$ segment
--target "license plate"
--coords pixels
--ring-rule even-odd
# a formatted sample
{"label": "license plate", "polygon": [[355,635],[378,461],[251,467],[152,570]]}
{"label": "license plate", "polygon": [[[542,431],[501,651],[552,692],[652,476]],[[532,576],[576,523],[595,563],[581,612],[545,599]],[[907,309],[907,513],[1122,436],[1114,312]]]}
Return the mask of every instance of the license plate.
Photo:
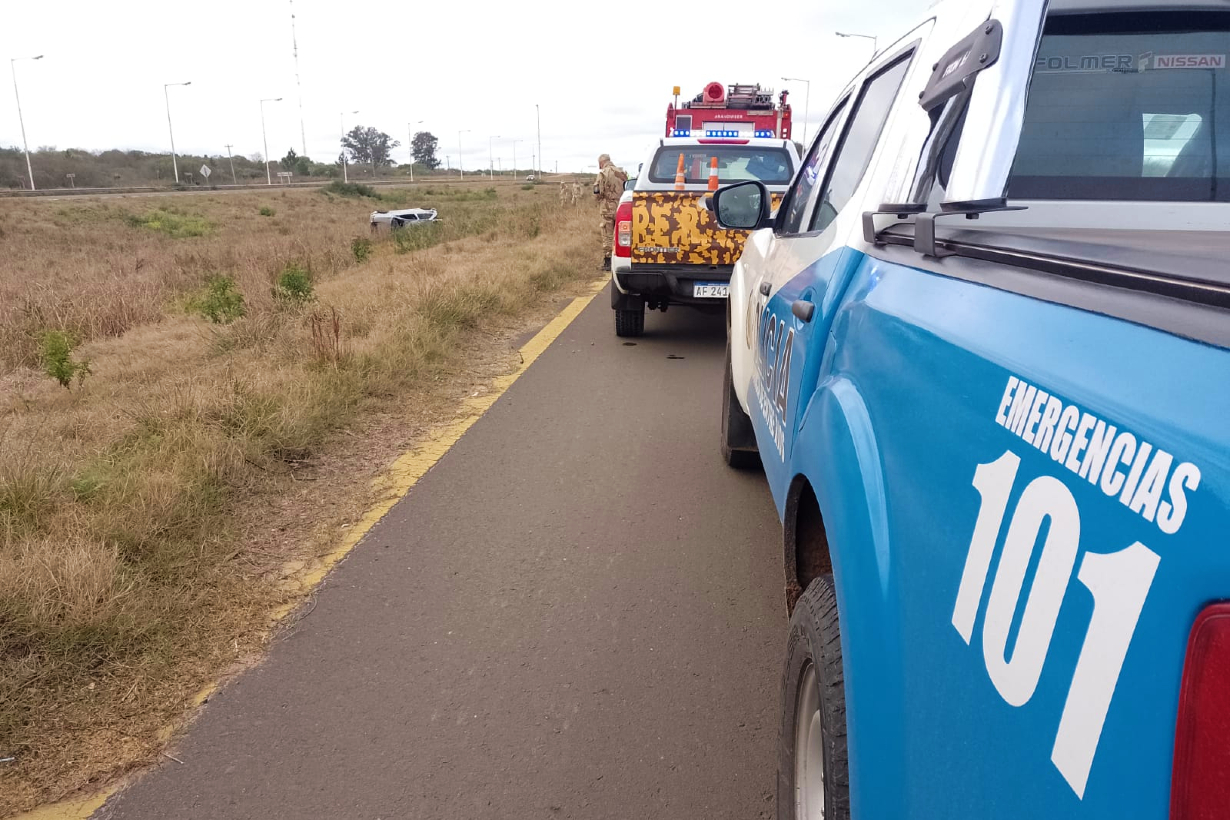
{"label": "license plate", "polygon": [[693,298],[706,298],[723,299],[728,298],[729,290],[729,283],[694,283],[693,290]]}

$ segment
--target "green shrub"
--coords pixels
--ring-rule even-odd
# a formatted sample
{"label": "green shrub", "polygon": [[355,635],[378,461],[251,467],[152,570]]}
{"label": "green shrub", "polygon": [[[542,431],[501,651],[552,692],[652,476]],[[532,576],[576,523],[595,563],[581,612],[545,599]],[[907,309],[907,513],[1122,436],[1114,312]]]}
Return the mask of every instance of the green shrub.
{"label": "green shrub", "polygon": [[190,302],[190,308],[215,324],[229,324],[245,315],[246,311],[242,294],[238,291],[232,278],[223,276],[215,276],[209,280],[204,292]]}
{"label": "green shrub", "polygon": [[533,190],[535,186],[531,183],[526,183],[521,186],[521,190]]}
{"label": "green shrub", "polygon": [[87,501],[95,497],[105,485],[105,479],[102,474],[88,467],[83,473],[72,478],[68,484],[77,501]]}
{"label": "green shrub", "polygon": [[264,217],[271,217],[275,216],[275,210],[267,206],[262,206],[259,210],[259,214]]}
{"label": "green shrub", "polygon": [[40,357],[45,373],[56,380],[63,388],[70,389],[74,378],[79,384],[90,371],[88,362],[83,361],[79,362],[73,360],[72,355],[74,341],[70,335],[62,331],[45,331],[40,338]]}
{"label": "green shrub", "polygon": [[126,221],[132,227],[148,229],[163,233],[172,238],[185,238],[206,236],[212,231],[213,225],[202,217],[174,212],[163,209],[157,209],[142,215],[129,215]]}
{"label": "green shrub", "polygon": [[351,249],[356,263],[361,263],[365,261],[370,257],[372,246],[370,239],[363,237],[356,237],[352,240]]}
{"label": "green shrub", "polygon": [[289,263],[283,270],[277,278],[273,292],[274,298],[284,302],[303,303],[309,301],[313,298],[313,286],[310,273],[297,263]]}
{"label": "green shrub", "polygon": [[376,190],[370,186],[359,183],[352,183],[339,181],[335,180],[321,190],[327,193],[335,194],[339,196],[353,198],[364,197],[378,199],[381,197]]}

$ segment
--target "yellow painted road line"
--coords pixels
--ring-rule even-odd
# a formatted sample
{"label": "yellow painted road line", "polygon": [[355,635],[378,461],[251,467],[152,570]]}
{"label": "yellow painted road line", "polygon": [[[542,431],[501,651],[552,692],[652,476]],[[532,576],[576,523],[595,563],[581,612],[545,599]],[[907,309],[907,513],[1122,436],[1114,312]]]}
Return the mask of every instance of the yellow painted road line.
{"label": "yellow painted road line", "polygon": [[[485,413],[557,338],[607,285],[605,278],[595,284],[587,295],[576,298],[520,349],[522,361],[515,370],[492,381],[486,394],[467,398],[461,405],[456,420],[430,432],[423,443],[396,459],[375,483],[380,498],[347,534],[337,548],[319,558],[319,563],[295,578],[303,591],[308,591],[320,584],[332,568],[362,541],[367,534]],[[12,820],[87,820],[119,787],[115,786],[92,796],[52,804],[18,816]],[[270,618],[275,622],[282,620],[300,605],[302,599],[274,608]],[[197,707],[219,687],[220,682],[211,682],[192,701]],[[177,726],[165,729],[166,739],[171,738]]]}
{"label": "yellow painted road line", "polygon": [[115,790],[110,789],[102,793],[85,798],[81,798],[62,802],[38,808],[26,814],[20,815],[13,820],[86,820],[99,808]]}

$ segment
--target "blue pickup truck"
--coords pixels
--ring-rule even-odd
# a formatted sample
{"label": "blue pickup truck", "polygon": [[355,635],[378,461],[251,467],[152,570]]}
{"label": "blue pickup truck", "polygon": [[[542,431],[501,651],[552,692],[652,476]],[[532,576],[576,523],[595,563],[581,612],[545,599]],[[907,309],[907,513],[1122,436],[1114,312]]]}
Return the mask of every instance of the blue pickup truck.
{"label": "blue pickup truck", "polygon": [[721,452],[732,466],[762,464],[782,521],[786,598],[792,614],[785,661],[777,804],[778,818],[1099,818],[1230,818],[1230,364],[1230,4],[1221,0],[940,0],[839,93],[778,209],[757,181],[725,186],[708,203],[724,227],[753,230],[731,279],[727,368],[722,404]]}

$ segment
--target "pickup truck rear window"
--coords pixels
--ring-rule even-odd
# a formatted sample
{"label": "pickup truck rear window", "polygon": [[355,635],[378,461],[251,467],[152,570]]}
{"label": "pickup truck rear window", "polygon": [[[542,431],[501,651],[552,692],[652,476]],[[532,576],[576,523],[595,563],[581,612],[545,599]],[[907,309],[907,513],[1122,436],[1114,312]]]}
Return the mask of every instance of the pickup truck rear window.
{"label": "pickup truck rear window", "polygon": [[791,181],[794,170],[788,153],[784,148],[742,145],[699,145],[695,146],[664,146],[659,148],[650,169],[649,178],[654,183],[675,182],[680,154],[684,156],[684,169],[687,183],[704,185],[708,182],[711,158],[717,157],[719,182],[724,184],[750,180],[757,180],[767,184],[785,185]]}
{"label": "pickup truck rear window", "polygon": [[1177,12],[1057,16],[1048,21],[1035,66],[1023,131],[1008,192],[1014,198],[1102,200],[1230,201],[1230,13]]}

